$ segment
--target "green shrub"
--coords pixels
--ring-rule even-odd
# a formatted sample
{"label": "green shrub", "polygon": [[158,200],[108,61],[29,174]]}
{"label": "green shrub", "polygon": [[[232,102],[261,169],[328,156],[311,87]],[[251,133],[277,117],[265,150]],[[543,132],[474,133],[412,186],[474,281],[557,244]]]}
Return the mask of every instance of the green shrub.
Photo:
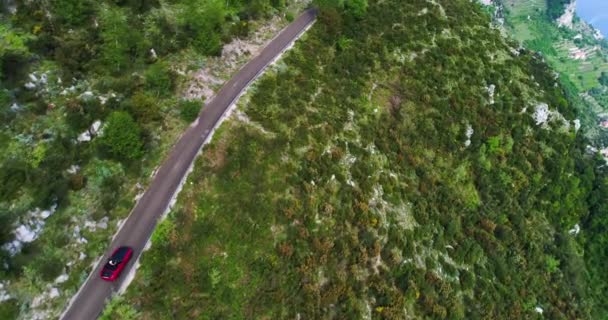
{"label": "green shrub", "polygon": [[143,144],[141,134],[141,130],[139,126],[128,113],[121,111],[115,111],[106,120],[102,135],[99,139],[99,144],[112,156],[120,160],[133,160],[141,158],[143,154]]}
{"label": "green shrub", "polygon": [[130,113],[134,115],[138,122],[146,124],[151,122],[160,120],[162,117],[159,108],[160,108],[158,100],[151,96],[141,91],[134,94],[131,98],[127,104]]}
{"label": "green shrub", "polygon": [[171,233],[175,228],[174,224],[171,217],[169,217],[159,224],[157,226],[152,236],[152,243],[156,246],[163,246],[168,244],[170,237]]}
{"label": "green shrub", "polygon": [[133,308],[132,306],[125,302],[125,297],[118,295],[112,298],[112,299],[105,308],[103,313],[99,319],[102,320],[132,320],[139,319],[140,315],[138,311]]}
{"label": "green shrub", "polygon": [[174,76],[169,67],[165,62],[159,61],[152,65],[146,70],[144,74],[145,82],[145,86],[147,90],[160,97],[165,97],[171,95],[173,89],[174,83]]}
{"label": "green shrub", "polygon": [[293,13],[291,12],[287,12],[285,16],[286,20],[289,22],[291,22],[295,20],[295,17]]}
{"label": "green shrub", "polygon": [[52,0],[50,2],[52,11],[55,19],[67,27],[82,24],[85,20],[89,18],[93,12],[93,7],[91,1],[87,0]]}
{"label": "green shrub", "polygon": [[202,107],[203,103],[202,101],[192,100],[182,100],[179,104],[180,114],[181,118],[185,121],[189,123],[194,121],[198,116]]}
{"label": "green shrub", "polygon": [[108,6],[103,7],[99,16],[101,29],[101,38],[103,42],[101,49],[99,68],[105,73],[118,73],[124,71],[131,63],[130,51],[132,47],[132,33],[136,32],[129,26],[127,12],[125,9]]}
{"label": "green shrub", "polygon": [[19,314],[19,309],[18,305],[15,300],[10,300],[2,303],[0,303],[0,318],[3,319],[17,319]]}

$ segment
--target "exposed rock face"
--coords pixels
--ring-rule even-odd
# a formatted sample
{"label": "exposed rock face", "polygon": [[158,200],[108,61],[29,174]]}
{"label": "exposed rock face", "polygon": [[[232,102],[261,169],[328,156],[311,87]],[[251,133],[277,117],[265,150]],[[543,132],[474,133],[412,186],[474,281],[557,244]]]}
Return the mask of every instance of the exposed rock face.
{"label": "exposed rock face", "polygon": [[557,19],[558,24],[560,27],[564,26],[571,29],[573,28],[573,19],[575,15],[576,4],[576,0],[572,0],[572,1],[566,8],[564,13],[561,17]]}

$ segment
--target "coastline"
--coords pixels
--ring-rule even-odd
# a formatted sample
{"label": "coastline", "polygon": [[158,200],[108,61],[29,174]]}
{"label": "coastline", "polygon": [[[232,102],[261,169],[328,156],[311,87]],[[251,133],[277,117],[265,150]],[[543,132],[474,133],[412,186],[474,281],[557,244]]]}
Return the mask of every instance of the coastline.
{"label": "coastline", "polygon": [[573,3],[575,6],[575,13],[578,18],[586,24],[595,30],[596,34],[600,37],[595,38],[604,39],[606,34],[608,34],[608,3],[602,3],[592,0],[574,0]]}

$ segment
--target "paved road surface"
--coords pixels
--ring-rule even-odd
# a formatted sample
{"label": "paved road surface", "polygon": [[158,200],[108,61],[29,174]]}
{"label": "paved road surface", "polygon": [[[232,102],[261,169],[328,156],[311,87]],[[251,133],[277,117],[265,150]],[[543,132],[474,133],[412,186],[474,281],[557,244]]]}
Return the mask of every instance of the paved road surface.
{"label": "paved road surface", "polygon": [[[131,246],[135,251],[135,258],[139,256],[151,235],[159,219],[167,209],[171,200],[206,139],[228,108],[246,87],[283,51],[314,21],[317,13],[312,9],[307,11],[285,29],[256,57],[244,66],[231,80],[227,82],[214,98],[203,109],[195,126],[191,126],[178,141],[168,157],[159,169],[148,189],[138,202],[128,218],[116,235],[101,261],[105,262],[115,248],[122,245]],[[91,320],[97,318],[111,294],[119,289],[124,277],[131,269],[137,259],[133,259],[127,266],[123,272],[123,277],[112,284],[101,280],[98,275],[103,262],[96,266],[61,318],[65,320]]]}

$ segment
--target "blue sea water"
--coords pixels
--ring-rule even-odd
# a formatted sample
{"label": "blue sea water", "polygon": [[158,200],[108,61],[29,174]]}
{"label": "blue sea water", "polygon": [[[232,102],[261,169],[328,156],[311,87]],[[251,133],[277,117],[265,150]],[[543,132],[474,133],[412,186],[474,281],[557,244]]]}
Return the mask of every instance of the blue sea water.
{"label": "blue sea water", "polygon": [[577,15],[592,25],[597,29],[599,29],[604,36],[608,37],[608,0],[577,0],[577,4],[576,9]]}

